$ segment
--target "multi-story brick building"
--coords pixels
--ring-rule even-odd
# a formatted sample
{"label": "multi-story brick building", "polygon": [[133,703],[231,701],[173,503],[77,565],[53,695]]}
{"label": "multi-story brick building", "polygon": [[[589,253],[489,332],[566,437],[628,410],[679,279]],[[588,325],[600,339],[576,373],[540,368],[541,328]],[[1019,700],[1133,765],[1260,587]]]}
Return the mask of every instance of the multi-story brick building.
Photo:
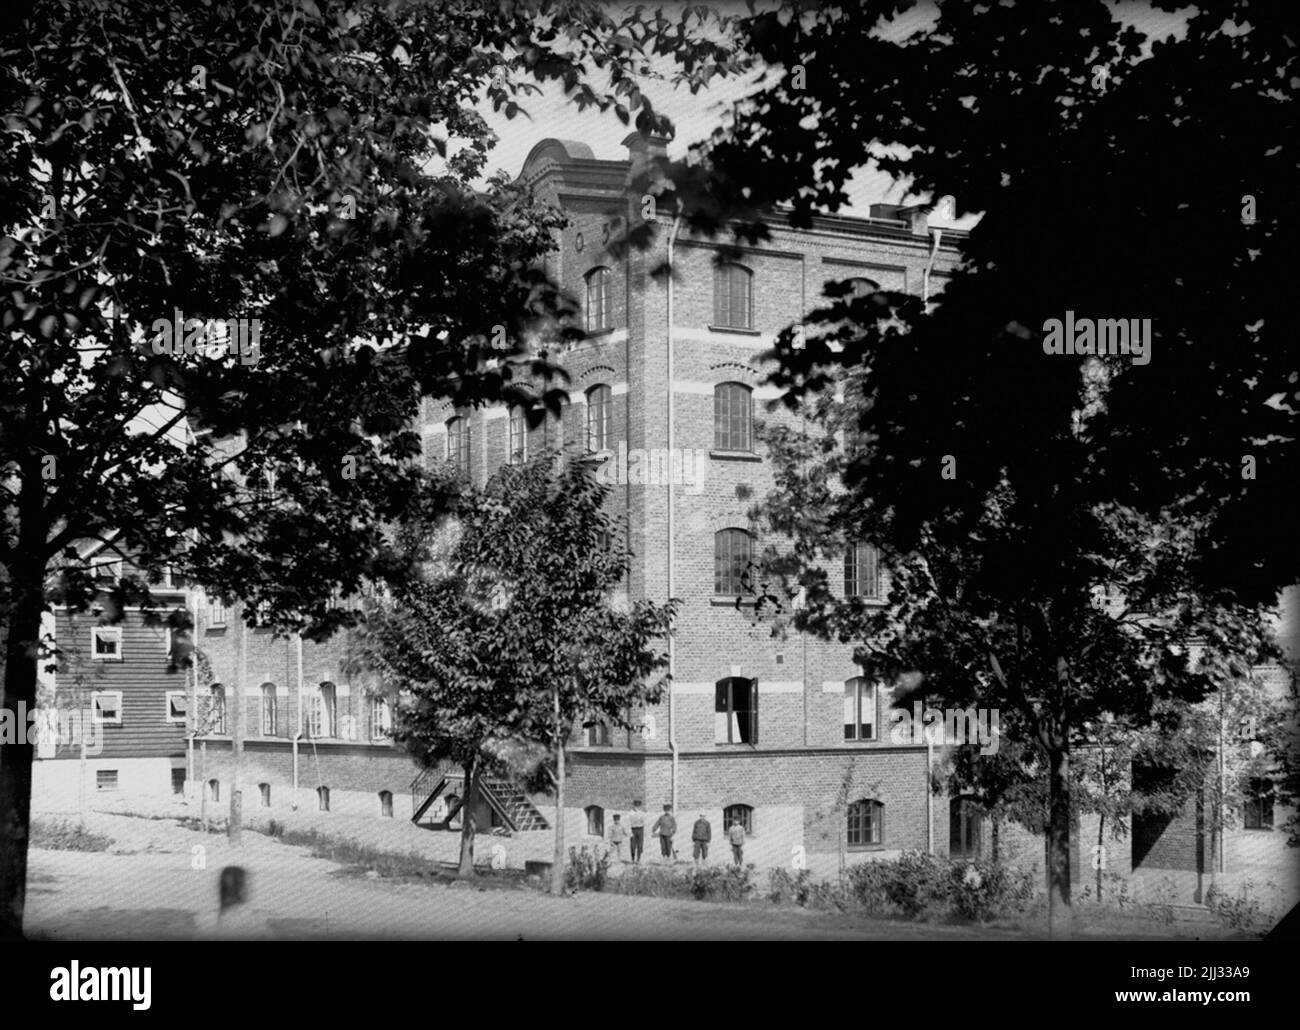
{"label": "multi-story brick building", "polygon": [[[633,133],[627,160],[599,160],[582,144],[550,139],[534,147],[521,177],[570,216],[548,265],[552,276],[584,304],[587,338],[555,354],[572,378],[563,415],[530,429],[520,412],[426,403],[421,416],[427,462],[454,461],[480,485],[503,463],[559,446],[605,454],[614,522],[623,528],[632,558],[626,597],[682,601],[669,651],[672,687],[638,733],[589,727],[573,740],[564,817],[570,841],[605,832],[611,816],[641,799],[651,817],[669,803],[679,814],[679,849],[697,812],[706,813],[718,834],[736,816],[749,830],[746,857],[762,866],[803,865],[825,876],[842,864],[911,847],[955,854],[989,853],[991,836],[976,805],[930,793],[926,746],[891,740],[888,686],[863,680],[848,646],[793,634],[780,638],[742,602],[742,572],[762,544],[748,512],[773,484],[757,424],[795,417],[764,403],[776,397],[760,358],[779,332],[819,305],[826,281],[851,279],[855,290],[889,289],[933,296],[960,256],[961,232],[933,233],[921,211],[876,204],[867,218],[821,217],[805,230],[774,220],[771,239],[720,261],[720,245],[684,234],[663,210],[652,247],[616,254],[613,242],[645,212],[629,183],[663,141]],[[192,689],[190,777],[219,802],[230,787],[233,683],[242,682],[245,746],[240,776],[245,812],[286,806],[410,819],[436,785],[383,738],[390,714],[382,686],[353,665],[355,639],[345,632],[323,646],[247,627],[222,605],[196,592],[191,598],[202,661]],[[844,590],[883,601],[887,575],[868,548],[855,548],[832,574]],[[999,840],[1002,856],[1042,868],[1042,840],[1005,826]],[[496,790],[478,814],[479,826],[514,822],[527,804]],[[1084,870],[1096,823],[1085,817],[1076,836],[1075,869]],[[1130,871],[1128,849],[1116,848],[1107,864],[1113,873]],[[547,820],[555,818],[553,799],[537,795],[531,803]],[[667,262],[676,272],[670,279],[651,273]]]}

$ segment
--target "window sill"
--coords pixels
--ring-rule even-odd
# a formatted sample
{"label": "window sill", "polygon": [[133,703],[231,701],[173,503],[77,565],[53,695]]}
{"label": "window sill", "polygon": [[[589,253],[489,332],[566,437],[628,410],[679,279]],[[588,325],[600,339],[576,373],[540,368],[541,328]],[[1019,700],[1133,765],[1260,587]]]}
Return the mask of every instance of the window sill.
{"label": "window sill", "polygon": [[718,325],[716,324],[710,324],[706,327],[712,332],[734,334],[758,337],[762,335],[761,331],[747,327]]}
{"label": "window sill", "polygon": [[709,453],[711,458],[715,460],[751,462],[760,462],[763,460],[760,454],[750,451],[740,451],[716,449],[711,449]]}
{"label": "window sill", "polygon": [[585,339],[597,339],[611,334],[615,331],[616,327],[612,326],[607,326],[596,329],[591,329],[585,330],[586,335]]}
{"label": "window sill", "polygon": [[881,852],[889,849],[882,843],[880,844],[858,845],[846,845],[846,850],[850,852]]}
{"label": "window sill", "polygon": [[[736,607],[738,602],[735,595],[715,595],[710,598],[710,605],[717,607]],[[755,599],[743,596],[739,598],[739,604],[741,607],[752,606],[756,603]]]}

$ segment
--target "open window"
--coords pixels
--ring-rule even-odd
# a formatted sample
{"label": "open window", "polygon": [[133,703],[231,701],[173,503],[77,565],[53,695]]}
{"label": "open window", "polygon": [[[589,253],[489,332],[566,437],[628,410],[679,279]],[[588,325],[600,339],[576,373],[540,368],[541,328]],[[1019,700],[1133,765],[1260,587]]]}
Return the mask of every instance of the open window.
{"label": "open window", "polygon": [[718,681],[715,685],[715,743],[756,744],[758,735],[758,680],[739,677],[731,677]]}

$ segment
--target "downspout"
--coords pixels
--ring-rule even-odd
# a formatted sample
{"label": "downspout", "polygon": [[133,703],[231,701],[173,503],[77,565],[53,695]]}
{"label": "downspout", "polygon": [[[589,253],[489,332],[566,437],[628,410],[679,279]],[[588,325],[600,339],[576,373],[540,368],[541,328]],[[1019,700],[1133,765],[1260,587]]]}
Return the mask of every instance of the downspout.
{"label": "downspout", "polygon": [[295,633],[297,671],[298,725],[292,740],[293,778],[293,789],[291,807],[295,812],[299,806],[299,742],[303,734],[302,727],[303,667],[303,653],[302,638],[300,633]]}
{"label": "downspout", "polygon": [[923,272],[922,295],[923,303],[928,302],[930,279],[935,259],[941,243],[942,235],[942,230],[936,228],[931,230],[932,234],[932,246],[927,264]]}
{"label": "downspout", "polygon": [[[667,455],[674,454],[674,402],[673,277],[674,248],[680,225],[680,205],[667,241],[667,263],[668,269],[666,313],[667,371]],[[669,745],[671,753],[671,800],[673,811],[677,812],[678,804],[679,755],[675,731],[675,654],[673,629],[670,625],[668,638],[669,708]],[[667,491],[666,595],[669,601],[673,596],[674,528],[674,502],[673,477],[668,475]]]}

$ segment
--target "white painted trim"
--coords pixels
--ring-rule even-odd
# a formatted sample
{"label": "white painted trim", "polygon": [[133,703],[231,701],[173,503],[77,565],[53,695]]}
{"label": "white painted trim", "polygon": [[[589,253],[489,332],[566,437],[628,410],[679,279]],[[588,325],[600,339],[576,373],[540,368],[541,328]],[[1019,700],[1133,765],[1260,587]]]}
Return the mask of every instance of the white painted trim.
{"label": "white painted trim", "polygon": [[767,349],[772,347],[775,338],[773,334],[760,332],[756,335],[745,332],[715,332],[711,330],[692,327],[673,327],[674,340],[712,344],[723,343],[731,343],[746,349]]}
{"label": "white painted trim", "polygon": [[611,389],[611,396],[620,396],[628,394],[629,390],[629,384],[625,382],[612,384]]}
{"label": "white painted trim", "polygon": [[715,690],[715,684],[711,682],[685,682],[675,681],[672,685],[672,693],[676,696],[701,695],[712,695]]}
{"label": "white painted trim", "polygon": [[828,694],[843,694],[845,685],[844,681],[822,681],[822,692]]}

